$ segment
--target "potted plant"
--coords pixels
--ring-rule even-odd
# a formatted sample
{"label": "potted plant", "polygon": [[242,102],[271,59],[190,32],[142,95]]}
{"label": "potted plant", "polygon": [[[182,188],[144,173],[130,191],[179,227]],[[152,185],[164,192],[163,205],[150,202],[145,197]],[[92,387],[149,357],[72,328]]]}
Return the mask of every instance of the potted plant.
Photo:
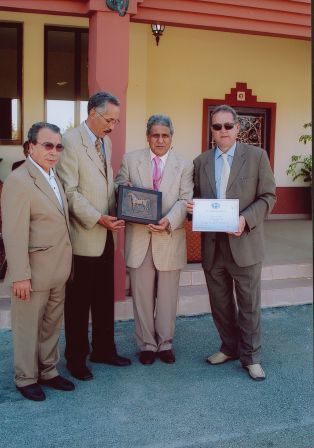
{"label": "potted plant", "polygon": [[[291,161],[285,173],[292,176],[294,181],[299,177],[303,178],[303,181],[312,183],[312,154],[307,154],[303,155],[291,155]],[[306,144],[312,141],[312,134],[304,134],[299,138],[299,142]],[[302,126],[306,129],[311,128],[313,123],[307,123]]]}

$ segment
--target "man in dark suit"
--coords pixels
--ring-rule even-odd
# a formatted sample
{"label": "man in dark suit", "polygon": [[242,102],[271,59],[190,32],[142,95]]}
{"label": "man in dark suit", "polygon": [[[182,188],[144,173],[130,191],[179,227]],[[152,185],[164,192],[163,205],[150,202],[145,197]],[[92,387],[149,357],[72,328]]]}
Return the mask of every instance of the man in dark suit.
{"label": "man in dark suit", "polygon": [[[237,115],[234,109],[226,105],[215,107],[211,117],[211,131],[217,147],[205,152],[194,160],[194,198],[204,198],[239,199],[239,230],[233,233],[202,233],[202,263],[208,288],[213,318],[222,342],[220,351],[210,356],[207,361],[214,366],[237,358],[248,371],[251,378],[258,381],[265,379],[266,375],[260,363],[261,351],[261,271],[264,252],[263,221],[275,204],[275,182],[266,151],[260,148],[245,144],[236,141],[240,128]],[[193,203],[188,203],[188,212],[193,213]],[[234,287],[236,294],[236,302],[233,293]]]}

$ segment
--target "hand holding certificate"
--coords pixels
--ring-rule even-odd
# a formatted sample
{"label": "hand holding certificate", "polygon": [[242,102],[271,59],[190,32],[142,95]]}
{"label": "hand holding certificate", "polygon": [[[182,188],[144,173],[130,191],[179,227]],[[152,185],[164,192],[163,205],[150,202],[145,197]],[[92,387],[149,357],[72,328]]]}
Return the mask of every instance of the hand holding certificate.
{"label": "hand holding certificate", "polygon": [[194,199],[192,227],[192,231],[213,232],[238,232],[239,226],[239,199]]}

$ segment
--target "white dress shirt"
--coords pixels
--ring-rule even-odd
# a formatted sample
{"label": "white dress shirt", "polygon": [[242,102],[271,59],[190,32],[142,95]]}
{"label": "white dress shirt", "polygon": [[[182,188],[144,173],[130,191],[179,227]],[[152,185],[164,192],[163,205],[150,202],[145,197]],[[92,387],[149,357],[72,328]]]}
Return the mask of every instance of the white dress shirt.
{"label": "white dress shirt", "polygon": [[[168,149],[167,153],[162,156],[159,156],[160,160],[160,165],[161,175],[162,175],[164,170],[167,159],[169,154],[169,150]],[[154,164],[153,159],[157,156],[150,150],[151,162],[152,172],[153,174],[153,170]]]}
{"label": "white dress shirt", "polygon": [[49,174],[38,164],[33,160],[31,156],[28,156],[29,160],[37,167],[49,184],[57,198],[63,210],[63,204],[60,192],[58,186],[58,185],[55,179],[55,175],[53,169],[49,169]]}

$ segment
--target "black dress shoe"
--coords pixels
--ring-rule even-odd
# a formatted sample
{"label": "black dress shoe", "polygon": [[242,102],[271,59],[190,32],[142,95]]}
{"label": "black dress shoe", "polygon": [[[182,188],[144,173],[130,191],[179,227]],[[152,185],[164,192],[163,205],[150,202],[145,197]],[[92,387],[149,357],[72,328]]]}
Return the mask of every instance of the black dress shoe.
{"label": "black dress shoe", "polygon": [[175,363],[175,356],[172,350],[165,350],[158,353],[158,354],[161,361],[170,364]]}
{"label": "black dress shoe", "polygon": [[145,365],[150,365],[154,363],[156,355],[156,353],[152,351],[141,351],[139,358],[140,362]]}
{"label": "black dress shoe", "polygon": [[34,401],[43,401],[47,398],[46,397],[42,389],[39,384],[35,383],[30,385],[21,387],[17,386],[16,387],[19,392],[27,399]]}
{"label": "black dress shoe", "polygon": [[91,354],[90,357],[90,361],[92,362],[99,363],[103,363],[115,366],[127,366],[131,365],[131,360],[127,358],[117,355],[119,354],[114,354],[110,356],[99,356]]}
{"label": "black dress shoe", "polygon": [[93,375],[91,371],[88,369],[86,365],[77,365],[69,363],[67,363],[67,367],[72,376],[76,378],[77,379],[84,381],[92,380],[93,379]]}
{"label": "black dress shoe", "polygon": [[75,389],[75,387],[73,383],[65,378],[59,375],[57,376],[47,380],[41,379],[39,381],[40,384],[45,385],[58,390],[67,391],[71,391]]}

